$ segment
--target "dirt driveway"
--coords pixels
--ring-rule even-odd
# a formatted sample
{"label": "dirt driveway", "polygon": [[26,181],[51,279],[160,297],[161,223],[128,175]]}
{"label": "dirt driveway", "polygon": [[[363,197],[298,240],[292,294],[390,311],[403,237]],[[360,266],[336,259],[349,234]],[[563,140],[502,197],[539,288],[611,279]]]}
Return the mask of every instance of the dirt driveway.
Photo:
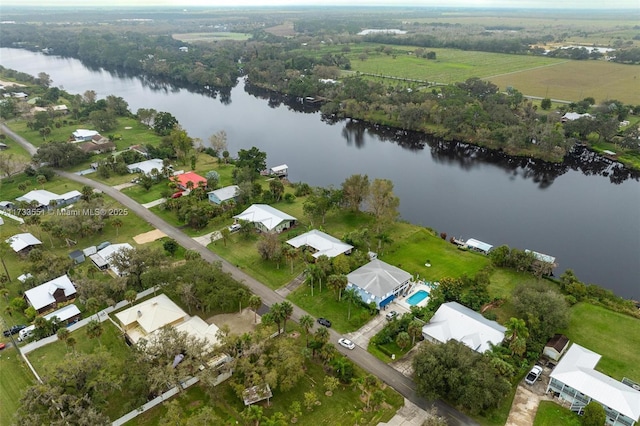
{"label": "dirt driveway", "polygon": [[161,238],[165,237],[166,235],[165,233],[157,229],[156,230],[150,231],[145,233],[139,234],[133,237],[134,241],[138,244],[142,244],[154,241]]}
{"label": "dirt driveway", "polygon": [[[241,335],[247,332],[250,332],[254,330],[255,326],[254,312],[248,308],[244,308],[241,313],[237,313],[221,314],[208,318],[206,322],[210,324],[214,324],[221,328],[224,324],[228,324],[231,334]],[[260,323],[260,316],[257,316],[258,323]]]}
{"label": "dirt driveway", "polygon": [[529,426],[533,424],[540,401],[546,400],[551,401],[551,397],[545,393],[549,380],[550,368],[544,366],[542,375],[539,380],[533,385],[528,385],[523,382],[520,383],[517,389],[506,424],[504,426]]}

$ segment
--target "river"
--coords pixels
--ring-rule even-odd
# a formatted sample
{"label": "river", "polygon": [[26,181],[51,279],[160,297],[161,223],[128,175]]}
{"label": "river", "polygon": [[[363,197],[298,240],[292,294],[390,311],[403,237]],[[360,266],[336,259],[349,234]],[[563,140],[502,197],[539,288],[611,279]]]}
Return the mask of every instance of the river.
{"label": "river", "polygon": [[619,165],[584,151],[569,158],[565,164],[557,165],[505,157],[498,153],[462,144],[437,141],[424,136],[377,128],[352,121],[325,122],[318,112],[309,112],[303,105],[289,102],[251,88],[241,82],[227,94],[212,96],[99,69],[90,69],[76,60],[15,49],[1,48],[0,65],[34,75],[46,71],[56,85],[74,94],[95,89],[99,98],[111,95],[124,97],[133,112],[140,108],[151,108],[172,113],[190,135],[205,140],[220,129],[226,131],[230,153],[256,146],[267,153],[268,167],[284,163],[289,166],[290,180],[306,182],[314,186],[338,186],[351,174],[366,174],[371,178],[385,178],[394,182],[402,219],[463,239],[475,238],[497,246],[503,244],[556,256],[559,265],[554,272],[558,276],[566,269],[573,269],[582,282],[597,284],[627,298],[640,299],[640,187],[637,174],[630,173]]}

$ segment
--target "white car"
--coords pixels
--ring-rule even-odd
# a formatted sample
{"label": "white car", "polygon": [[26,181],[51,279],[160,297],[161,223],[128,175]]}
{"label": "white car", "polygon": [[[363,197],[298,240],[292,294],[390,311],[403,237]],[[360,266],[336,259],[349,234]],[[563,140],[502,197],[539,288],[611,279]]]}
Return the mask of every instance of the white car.
{"label": "white car", "polygon": [[352,350],[355,348],[355,344],[351,341],[345,338],[340,338],[338,341],[339,344],[344,347],[348,349]]}
{"label": "white car", "polygon": [[234,232],[239,231],[241,229],[241,225],[239,224],[232,224],[232,225],[228,227],[228,230],[233,233]]}
{"label": "white car", "polygon": [[525,378],[525,383],[532,385],[536,382],[541,375],[543,371],[543,370],[540,366],[536,365],[534,365],[532,369],[530,371]]}

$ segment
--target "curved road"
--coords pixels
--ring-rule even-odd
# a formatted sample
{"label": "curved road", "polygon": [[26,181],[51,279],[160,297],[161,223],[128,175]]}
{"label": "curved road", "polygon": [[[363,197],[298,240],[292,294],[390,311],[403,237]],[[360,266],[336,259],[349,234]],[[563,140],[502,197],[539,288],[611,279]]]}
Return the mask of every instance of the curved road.
{"label": "curved road", "polygon": [[[230,273],[233,278],[247,286],[252,292],[260,297],[265,304],[269,306],[286,300],[274,291],[197,242],[175,227],[169,224],[132,199],[112,187],[76,174],[58,170],[57,174],[62,177],[94,188],[111,197],[129,209],[130,212],[142,218],[150,224],[178,242],[183,248],[197,251],[207,263],[219,262],[222,266],[223,271]],[[440,414],[446,417],[449,425],[478,425],[475,421],[441,401],[429,401],[417,395],[413,381],[358,346],[350,351],[337,345],[337,340],[342,336],[334,330],[329,329],[332,341],[341,352],[361,367],[393,388],[406,398],[420,407],[427,409],[432,406],[436,406]],[[5,124],[0,124],[0,128],[10,137],[33,155],[37,150],[32,144],[11,130]],[[292,318],[296,321],[307,312],[294,305]]]}

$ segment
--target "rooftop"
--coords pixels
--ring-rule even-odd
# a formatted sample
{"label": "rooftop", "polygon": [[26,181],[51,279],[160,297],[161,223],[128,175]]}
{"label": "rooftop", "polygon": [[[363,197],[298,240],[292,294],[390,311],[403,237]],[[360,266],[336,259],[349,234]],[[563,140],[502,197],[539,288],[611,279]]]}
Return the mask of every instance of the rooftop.
{"label": "rooftop", "polygon": [[296,248],[303,246],[308,246],[317,251],[313,255],[314,259],[324,255],[331,258],[347,252],[353,249],[353,246],[345,243],[336,238],[321,231],[315,229],[286,241],[288,244]]}
{"label": "rooftop", "polygon": [[293,220],[297,219],[266,204],[254,204],[238,215],[234,216],[235,218],[253,223],[260,223],[268,230],[274,230],[278,225],[284,221]]}
{"label": "rooftop", "polygon": [[34,308],[38,310],[55,302],[55,299],[53,295],[56,290],[60,289],[64,290],[65,297],[69,297],[76,293],[76,289],[67,275],[66,274],[28,290],[24,294]]}
{"label": "rooftop", "polygon": [[442,343],[445,343],[452,339],[460,342],[478,352],[482,353],[490,349],[490,344],[499,344],[504,338],[504,334],[507,329],[494,321],[488,320],[479,313],[456,302],[447,302],[440,306],[428,324],[424,325],[422,330],[424,334]]}
{"label": "rooftop", "polygon": [[401,269],[377,259],[375,259],[352,272],[347,275],[348,282],[356,286],[377,297],[383,298],[399,286],[411,279],[411,274]]}
{"label": "rooftop", "polygon": [[135,343],[141,338],[159,329],[164,326],[175,322],[188,316],[184,311],[164,294],[161,294],[115,314],[116,317],[125,328],[129,336]]}
{"label": "rooftop", "polygon": [[43,243],[30,233],[20,233],[22,234],[17,234],[4,241],[9,244],[13,251],[17,253],[28,247],[35,245],[40,245]]}

